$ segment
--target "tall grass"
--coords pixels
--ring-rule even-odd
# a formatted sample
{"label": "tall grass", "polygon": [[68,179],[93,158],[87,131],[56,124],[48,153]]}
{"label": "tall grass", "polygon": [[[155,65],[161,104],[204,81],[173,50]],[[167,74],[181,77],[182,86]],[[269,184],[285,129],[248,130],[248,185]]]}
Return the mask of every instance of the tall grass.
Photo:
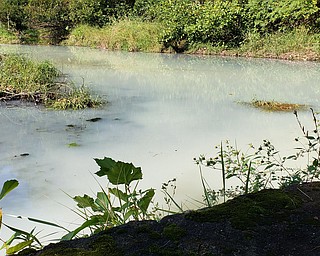
{"label": "tall grass", "polygon": [[161,28],[161,25],[157,23],[145,22],[133,19],[123,19],[115,22],[102,28],[98,28],[82,25],[74,29],[67,40],[63,42],[63,44],[70,45],[85,46],[103,48],[111,50],[140,51],[147,52],[161,52],[162,45],[159,42],[159,36]]}
{"label": "tall grass", "polygon": [[267,57],[287,59],[312,60],[320,60],[320,34],[313,34],[303,27],[301,27],[289,32],[281,32],[265,35],[267,36],[262,37],[256,34],[248,34],[246,39],[242,45],[238,50],[239,55],[242,55],[258,57]]}
{"label": "tall grass", "polygon": [[20,55],[0,55],[0,101],[20,100],[22,99],[38,103],[43,103],[50,107],[58,109],[79,109],[87,107],[92,107],[100,104],[100,102],[92,98],[88,90],[83,86],[79,88],[69,81],[59,81],[60,76],[62,75],[60,71],[55,68],[50,62],[46,61],[39,63],[34,62],[31,60]]}
{"label": "tall grass", "polygon": [[303,60],[316,61],[320,60],[320,34],[311,33],[304,27],[294,29],[294,31],[278,32],[262,36],[257,33],[248,33],[245,39],[239,47],[233,48],[223,46],[213,46],[210,44],[197,44],[191,45],[187,52],[190,53],[221,55],[267,58],[275,58],[293,60]]}
{"label": "tall grass", "polygon": [[6,29],[0,22],[0,44],[12,44],[19,43],[19,40],[17,36],[11,32]]}

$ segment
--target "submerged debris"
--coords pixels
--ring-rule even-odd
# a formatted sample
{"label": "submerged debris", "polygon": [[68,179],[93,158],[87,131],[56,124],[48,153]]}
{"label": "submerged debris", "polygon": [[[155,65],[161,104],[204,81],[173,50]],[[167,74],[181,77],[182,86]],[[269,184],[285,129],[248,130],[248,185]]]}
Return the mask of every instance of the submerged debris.
{"label": "submerged debris", "polygon": [[88,119],[85,121],[92,122],[96,122],[101,120],[103,118],[97,117],[89,119]]}

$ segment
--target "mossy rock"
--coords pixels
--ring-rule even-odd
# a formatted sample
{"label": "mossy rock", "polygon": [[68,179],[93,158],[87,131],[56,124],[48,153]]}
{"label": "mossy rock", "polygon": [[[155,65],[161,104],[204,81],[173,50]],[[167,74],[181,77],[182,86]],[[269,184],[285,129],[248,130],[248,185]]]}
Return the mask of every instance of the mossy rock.
{"label": "mossy rock", "polygon": [[298,256],[302,255],[319,256],[320,232],[320,183],[313,183],[294,185],[284,189],[270,189],[241,196],[217,206],[168,216],[159,221],[134,221],[102,232],[87,238],[65,241],[47,246],[42,250],[35,252],[30,251],[19,255],[30,256],[65,255],[69,256],[78,255],[99,256],[103,255],[118,256],[164,256],[171,255],[178,256],[207,255],[232,256],[236,255],[247,256],[256,256],[285,255]]}
{"label": "mossy rock", "polygon": [[281,221],[286,218],[290,211],[296,208],[301,204],[301,200],[296,196],[290,194],[282,190],[264,190],[259,192],[246,195],[230,200],[225,203],[213,207],[191,212],[186,215],[186,217],[195,221],[202,222],[230,221],[235,228],[244,229],[258,225],[266,225],[272,223]]}

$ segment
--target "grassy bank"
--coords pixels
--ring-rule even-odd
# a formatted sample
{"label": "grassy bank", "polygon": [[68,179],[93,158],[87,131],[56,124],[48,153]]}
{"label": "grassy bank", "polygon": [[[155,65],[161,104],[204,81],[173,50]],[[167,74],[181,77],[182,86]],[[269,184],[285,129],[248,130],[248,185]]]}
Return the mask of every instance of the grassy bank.
{"label": "grassy bank", "polygon": [[93,98],[88,90],[84,86],[78,87],[71,82],[61,79],[62,75],[60,71],[55,68],[51,63],[46,61],[39,63],[34,62],[20,55],[0,55],[0,101],[23,100],[34,102],[37,104],[43,104],[50,108],[59,109],[79,109],[97,106],[102,103],[98,100]]}
{"label": "grassy bank", "polygon": [[[320,33],[312,33],[303,27],[298,27],[291,31],[283,32],[276,32],[262,36],[258,33],[248,33],[245,37],[243,41],[239,46],[233,47],[222,45],[218,46],[208,43],[196,43],[187,45],[183,52],[189,54],[220,55],[265,58],[272,58],[292,60],[299,60],[320,61]],[[154,22],[142,21],[134,19],[119,20],[102,28],[92,27],[88,25],[81,25],[72,30],[67,40],[63,41],[62,45],[91,47],[112,50],[117,50],[147,52],[176,52],[171,46],[166,46],[162,40],[163,32],[163,24]],[[0,43],[7,44],[23,43],[17,35],[0,26]]]}
{"label": "grassy bank", "polygon": [[9,31],[0,23],[0,44],[15,44],[20,42],[18,37],[13,33]]}
{"label": "grassy bank", "polygon": [[[293,60],[305,60],[316,61],[320,60],[320,34],[312,33],[308,32],[304,27],[300,27],[288,32],[279,32],[262,36],[256,33],[248,34],[242,44],[237,47],[215,46],[211,44],[195,44],[189,45],[184,52],[190,54],[221,55],[251,57],[284,59]],[[74,29],[71,33],[68,40],[64,41],[63,44],[116,50],[151,52],[175,52],[171,47],[167,47],[160,42],[162,25],[158,23],[144,22],[133,20],[122,20],[102,28],[96,28],[85,25],[80,26]]]}
{"label": "grassy bank", "polygon": [[187,53],[195,54],[218,55],[224,55],[261,58],[270,58],[292,60],[299,60],[320,61],[320,34],[308,32],[304,27],[300,27],[288,32],[279,32],[262,36],[253,33],[247,35],[243,43],[238,47],[230,48],[221,46],[219,47],[214,47],[209,44],[204,44],[192,45],[187,51]]}
{"label": "grassy bank", "polygon": [[110,25],[100,28],[91,27],[87,25],[83,25],[76,28],[70,33],[69,39],[63,42],[63,44],[68,45],[85,46],[103,48],[111,50],[137,51],[148,52],[162,52],[162,45],[159,40],[161,25],[157,23],[144,22],[136,20],[126,20],[128,19],[118,21]]}

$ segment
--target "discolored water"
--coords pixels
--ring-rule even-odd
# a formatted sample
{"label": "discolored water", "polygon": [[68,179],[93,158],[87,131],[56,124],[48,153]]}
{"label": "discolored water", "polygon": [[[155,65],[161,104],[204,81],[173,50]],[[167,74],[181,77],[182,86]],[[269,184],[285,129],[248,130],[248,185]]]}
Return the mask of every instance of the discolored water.
{"label": "discolored water", "polygon": [[[264,112],[239,103],[253,99],[282,101],[286,102],[307,104],[319,110],[320,88],[320,64],[311,62],[298,62],[201,56],[111,52],[94,49],[71,47],[26,46],[0,45],[0,53],[21,53],[38,60],[50,60],[71,79],[80,84],[84,82],[95,93],[107,100],[108,104],[102,108],[79,111],[51,111],[38,106],[4,105],[0,108],[0,182],[13,178],[20,180],[20,186],[0,203],[5,213],[27,216],[54,221],[72,228],[70,223],[77,220],[77,216],[64,206],[73,207],[73,202],[65,193],[72,196],[85,193],[92,195],[99,188],[92,174],[99,169],[92,158],[102,158],[106,156],[141,166],[144,174],[144,179],[139,185],[143,188],[157,188],[157,200],[161,202],[161,184],[172,178],[177,178],[176,200],[192,207],[192,199],[201,199],[201,184],[197,166],[193,163],[193,158],[201,154],[210,155],[214,150],[214,146],[226,139],[236,142],[239,148],[246,149],[249,142],[257,145],[264,139],[269,139],[279,148],[285,152],[293,148],[295,136],[300,135],[293,113],[278,113]],[[5,221],[13,225],[26,228],[35,226],[5,215]],[[220,186],[219,174],[211,174],[206,170],[207,178],[215,188]],[[303,120],[311,124],[310,113],[300,113]],[[97,122],[89,122],[85,120],[97,117],[102,119]],[[69,143],[78,143],[80,147],[68,147]],[[1,236],[5,239],[6,231],[2,230]],[[105,184],[105,179],[99,179],[100,184]],[[28,156],[19,156],[27,152]]]}

